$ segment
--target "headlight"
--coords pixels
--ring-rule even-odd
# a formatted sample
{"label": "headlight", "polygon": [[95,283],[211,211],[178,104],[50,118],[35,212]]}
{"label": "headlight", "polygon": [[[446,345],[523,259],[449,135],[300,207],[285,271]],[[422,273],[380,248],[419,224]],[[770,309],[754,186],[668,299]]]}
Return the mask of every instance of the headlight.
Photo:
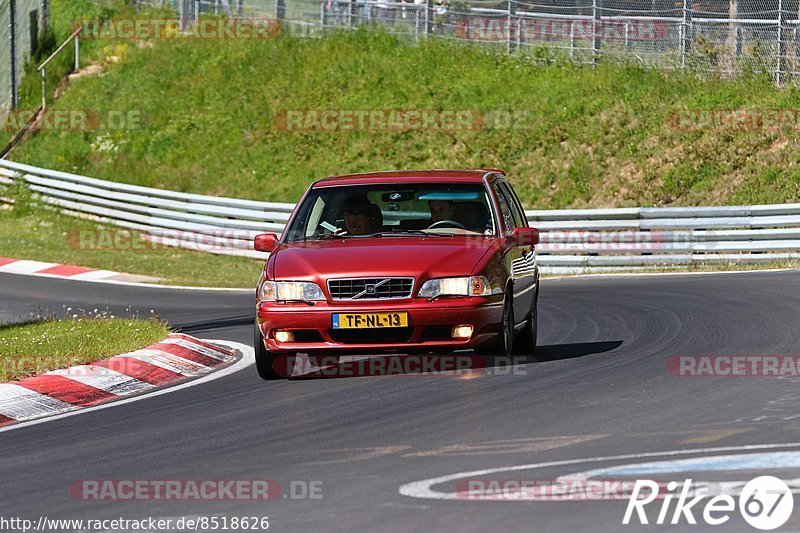
{"label": "headlight", "polygon": [[486,277],[482,276],[471,276],[467,277],[459,277],[432,279],[425,282],[418,293],[418,297],[431,298],[435,298],[439,296],[457,295],[464,296],[486,296],[492,294],[492,289]]}
{"label": "headlight", "polygon": [[285,300],[294,301],[317,301],[325,299],[323,292],[317,284],[312,282],[278,281],[265,281],[261,286],[260,295],[260,299],[266,301],[281,301]]}

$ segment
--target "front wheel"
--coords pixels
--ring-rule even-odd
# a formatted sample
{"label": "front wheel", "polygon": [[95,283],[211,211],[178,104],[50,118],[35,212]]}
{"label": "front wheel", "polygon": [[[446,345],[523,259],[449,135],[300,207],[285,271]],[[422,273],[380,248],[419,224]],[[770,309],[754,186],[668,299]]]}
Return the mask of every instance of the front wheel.
{"label": "front wheel", "polygon": [[478,353],[485,355],[506,356],[511,355],[514,343],[514,318],[511,292],[507,291],[504,302],[502,320],[500,327],[500,333],[494,342],[478,349]]}
{"label": "front wheel", "polygon": [[267,350],[264,344],[263,336],[256,321],[254,328],[254,347],[256,368],[259,376],[265,380],[275,380],[286,376],[279,375],[275,368],[276,354]]}
{"label": "front wheel", "polygon": [[535,297],[524,328],[520,331],[515,340],[515,349],[518,355],[534,355],[537,344],[537,334],[538,330],[537,323],[537,299]]}

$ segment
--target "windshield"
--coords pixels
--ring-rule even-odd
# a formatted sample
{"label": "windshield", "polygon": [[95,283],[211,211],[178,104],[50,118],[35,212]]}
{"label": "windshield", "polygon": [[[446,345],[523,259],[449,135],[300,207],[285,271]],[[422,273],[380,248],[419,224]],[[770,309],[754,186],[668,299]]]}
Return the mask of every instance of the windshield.
{"label": "windshield", "polygon": [[286,242],[315,239],[378,236],[385,234],[468,235],[495,235],[495,225],[486,190],[482,184],[390,184],[358,186],[323,187],[312,190],[303,202],[286,232]]}

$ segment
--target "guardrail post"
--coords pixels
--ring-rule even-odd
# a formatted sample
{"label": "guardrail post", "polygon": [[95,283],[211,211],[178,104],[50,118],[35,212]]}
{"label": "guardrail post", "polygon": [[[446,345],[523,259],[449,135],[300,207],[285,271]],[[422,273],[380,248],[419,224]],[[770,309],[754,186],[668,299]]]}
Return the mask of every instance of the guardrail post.
{"label": "guardrail post", "polygon": [[689,8],[689,0],[683,0],[682,13],[683,11],[683,20],[681,25],[680,38],[680,66],[683,70],[686,66],[686,61],[690,46],[690,36],[692,20],[691,19],[691,11]]}
{"label": "guardrail post", "polygon": [[80,34],[75,35],[75,46],[74,50],[75,50],[74,72],[78,72],[80,68],[80,61],[79,63],[80,55]]}
{"label": "guardrail post", "polygon": [[17,80],[16,57],[16,0],[10,0],[9,10],[10,9],[9,35],[10,43],[10,55],[11,101],[12,109],[16,111],[18,104],[18,91]]}

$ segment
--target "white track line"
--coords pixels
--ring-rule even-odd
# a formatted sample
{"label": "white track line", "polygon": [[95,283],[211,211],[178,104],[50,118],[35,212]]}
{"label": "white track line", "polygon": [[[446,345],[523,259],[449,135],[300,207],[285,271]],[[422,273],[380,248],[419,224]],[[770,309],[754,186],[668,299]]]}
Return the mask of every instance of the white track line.
{"label": "white track line", "polygon": [[[202,384],[225,377],[245,369],[254,364],[254,351],[252,347],[240,343],[223,340],[211,340],[201,339],[207,342],[218,344],[237,350],[242,354],[241,359],[232,364],[197,379],[176,385],[154,390],[152,392],[115,401],[87,408],[79,408],[71,412],[67,412],[26,422],[22,422],[0,428],[0,433],[21,429],[27,427],[103,409],[112,408],[132,402],[144,400]],[[74,410],[75,407],[65,403]]]}
{"label": "white track line", "polygon": [[[800,447],[800,442],[791,443],[760,445],[750,445],[652,452],[577,459],[518,465],[463,472],[418,481],[404,484],[398,489],[401,495],[416,498],[442,500],[462,500],[462,496],[455,492],[442,492],[431,489],[433,486],[462,479],[490,475],[503,472],[510,472],[576,464],[583,464],[595,462],[674,456],[691,454],[710,453],[734,451],[758,450]],[[523,498],[518,501],[527,501]]]}

